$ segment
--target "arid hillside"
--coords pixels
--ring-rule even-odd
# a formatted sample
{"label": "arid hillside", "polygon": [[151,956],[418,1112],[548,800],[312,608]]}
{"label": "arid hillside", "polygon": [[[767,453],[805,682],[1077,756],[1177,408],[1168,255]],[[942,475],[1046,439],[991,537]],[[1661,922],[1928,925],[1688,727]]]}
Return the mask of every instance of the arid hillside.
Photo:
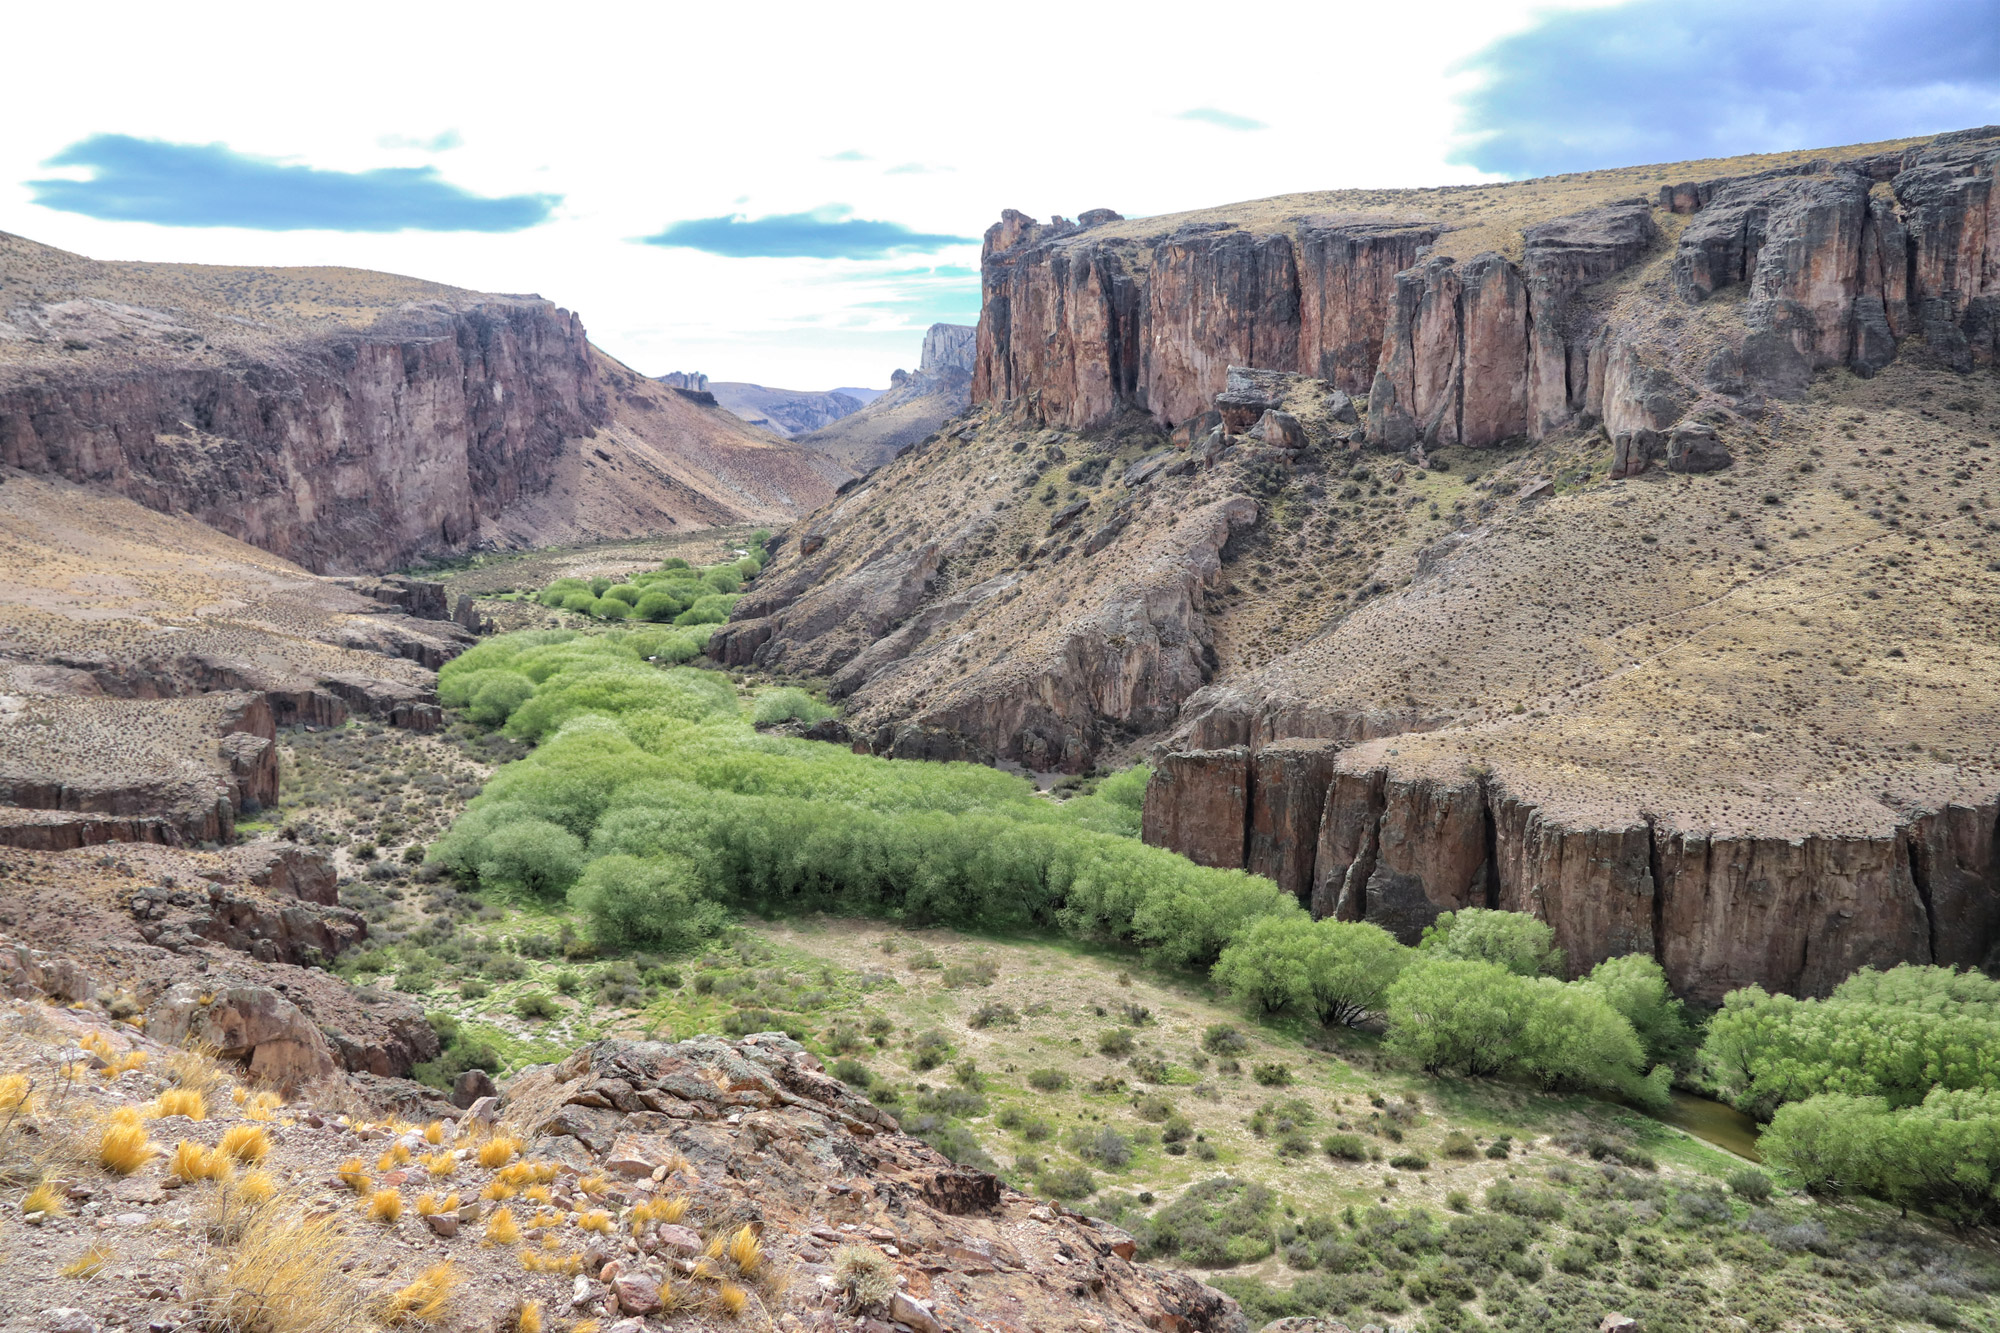
{"label": "arid hillside", "polygon": [[1995,441],[2000,432],[2000,211],[1989,203],[2000,128],[1919,141],[1443,190],[1302,195],[1159,219],[1005,220],[989,233],[973,410],[804,521],[713,645],[725,660],[826,677],[878,752],[981,757],[1067,771],[1154,751],[1147,836],[1205,862],[1267,872],[1326,914],[1374,918],[1409,938],[1440,910],[1465,903],[1530,909],[1551,921],[1575,968],[1632,948],[1657,952],[1681,991],[1706,999],[1748,982],[1817,993],[1866,962],[1979,962],[2000,939],[1994,748]]}
{"label": "arid hillside", "polygon": [[580,318],[538,297],[482,294],[397,276],[342,268],[269,269],[96,261],[0,234],[0,465],[102,486],[164,513],[183,514],[319,572],[378,572],[481,545],[535,545],[719,523],[780,521],[824,501],[848,472],[830,461],[645,379],[590,347]]}
{"label": "arid hillside", "polygon": [[860,473],[874,468],[938,429],[942,423],[963,411],[969,402],[976,331],[970,327],[938,323],[927,330],[917,371],[896,370],[889,390],[857,410],[828,425],[796,436],[798,442],[827,454]]}

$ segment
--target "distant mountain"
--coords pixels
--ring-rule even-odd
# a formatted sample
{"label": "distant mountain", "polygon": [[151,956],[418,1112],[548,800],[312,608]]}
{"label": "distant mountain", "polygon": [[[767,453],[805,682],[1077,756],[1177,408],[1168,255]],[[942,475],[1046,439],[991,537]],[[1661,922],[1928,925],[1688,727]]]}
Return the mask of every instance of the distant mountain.
{"label": "distant mountain", "polygon": [[869,403],[882,396],[887,391],[879,389],[864,388],[848,386],[837,387],[833,392],[858,399],[865,404]]}
{"label": "distant mountain", "polygon": [[900,448],[919,440],[968,407],[977,333],[974,327],[938,323],[926,332],[917,372],[895,370],[889,391],[878,395],[864,407],[818,429],[794,436],[796,442],[826,453],[855,471],[866,471],[892,458]]}
{"label": "distant mountain", "polygon": [[702,377],[703,385],[723,408],[752,425],[759,426],[786,437],[822,428],[861,410],[869,398],[878,396],[877,391],[859,390],[802,391],[769,387],[753,383],[712,381]]}

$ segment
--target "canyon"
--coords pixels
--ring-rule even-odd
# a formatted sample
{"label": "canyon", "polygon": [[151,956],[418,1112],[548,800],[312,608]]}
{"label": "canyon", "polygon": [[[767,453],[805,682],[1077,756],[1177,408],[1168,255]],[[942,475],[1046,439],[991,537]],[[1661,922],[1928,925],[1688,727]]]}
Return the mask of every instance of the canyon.
{"label": "canyon", "polygon": [[935,322],[925,333],[916,371],[896,370],[891,374],[891,387],[840,419],[795,437],[801,445],[822,451],[859,472],[868,472],[935,431],[947,420],[960,414],[969,405],[976,336],[973,327]]}
{"label": "canyon", "polygon": [[635,374],[589,344],[581,318],[537,297],[496,296],[360,270],[248,268],[96,261],[0,233],[0,467],[100,486],[164,513],[185,515],[319,573],[382,573],[433,556],[652,532],[657,526],[779,521],[820,504],[849,473],[837,464]]}
{"label": "canyon", "polygon": [[1062,773],[1150,757],[1146,837],[1204,863],[1266,873],[1321,915],[1377,921],[1411,942],[1440,911],[1475,905],[1532,911],[1550,922],[1574,972],[1621,952],[1653,952],[1680,993],[1707,1003],[1744,984],[1822,995],[1854,968],[1908,961],[1977,965],[2000,943],[1993,665],[1994,433],[2000,429],[2000,213],[1991,200],[2000,126],[1909,141],[1434,190],[1324,192],[1138,220],[1102,208],[1044,223],[1010,210],[986,234],[970,407],[798,524],[710,650],[723,662],[825,678],[858,745],[894,756],[971,759]]}

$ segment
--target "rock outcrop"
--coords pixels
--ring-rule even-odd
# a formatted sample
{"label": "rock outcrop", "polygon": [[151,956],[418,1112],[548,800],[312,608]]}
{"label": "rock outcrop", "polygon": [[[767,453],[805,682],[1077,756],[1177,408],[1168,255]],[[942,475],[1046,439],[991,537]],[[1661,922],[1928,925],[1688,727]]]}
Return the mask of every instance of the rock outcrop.
{"label": "rock outcrop", "polygon": [[976,331],[970,326],[937,323],[926,331],[916,372],[898,369],[892,373],[890,389],[827,425],[796,435],[797,444],[826,454],[864,474],[939,430],[968,407],[976,346]]}
{"label": "rock outcrop", "polygon": [[[1235,1302],[1193,1277],[1134,1263],[1135,1241],[1124,1231],[1017,1193],[984,1171],[954,1164],[825,1072],[815,1057],[779,1033],[763,1033],[734,1042],[703,1038],[675,1043],[604,1041],[581,1048],[559,1064],[527,1070],[506,1082],[500,1112],[527,1131],[531,1151],[585,1168],[602,1168],[640,1192],[666,1188],[688,1196],[696,1209],[758,1227],[767,1251],[798,1269],[782,1318],[787,1326],[819,1331],[851,1326],[855,1316],[921,1330],[982,1327],[994,1321],[1040,1329],[1247,1333],[1248,1324]],[[693,1253],[701,1238],[688,1229],[672,1227],[652,1233],[607,1282],[581,1281],[578,1305],[614,1311],[646,1291],[621,1292],[618,1279]],[[883,1245],[902,1281],[857,1310],[827,1275],[839,1244]]]}
{"label": "rock outcrop", "polygon": [[[104,488],[166,514],[182,514],[320,573],[380,572],[485,543],[528,544],[655,531],[692,520],[710,523],[787,517],[824,499],[846,472],[826,460],[796,453],[713,407],[665,412],[658,401],[675,391],[648,384],[589,345],[580,317],[538,297],[496,296],[386,275],[334,269],[270,270],[96,262],[0,233],[0,465]],[[578,513],[566,503],[599,466],[624,474],[605,493],[628,500]]]}

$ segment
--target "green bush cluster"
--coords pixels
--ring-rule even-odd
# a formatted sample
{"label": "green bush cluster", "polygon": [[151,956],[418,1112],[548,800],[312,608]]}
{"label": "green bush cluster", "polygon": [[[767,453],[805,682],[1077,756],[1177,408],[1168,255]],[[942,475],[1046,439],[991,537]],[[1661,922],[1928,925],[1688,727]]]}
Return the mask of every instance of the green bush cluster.
{"label": "green bush cluster", "polygon": [[1467,909],[1441,915],[1415,948],[1405,947],[1375,924],[1273,914],[1254,921],[1220,954],[1213,976],[1240,998],[1265,1012],[1295,1009],[1330,1025],[1386,1016],[1390,1047],[1432,1072],[1527,1076],[1549,1085],[1613,1091],[1654,1103],[1665,1100],[1673,1063],[1686,1057],[1688,1027],[1657,962],[1641,954],[1607,961],[1580,980],[1565,984],[1550,974],[1563,968],[1549,925],[1524,913]]}
{"label": "green bush cluster", "polygon": [[696,569],[680,558],[667,559],[659,569],[637,573],[621,583],[605,577],[587,580],[570,576],[553,581],[536,596],[540,604],[612,621],[634,620],[690,626],[718,624],[727,620],[741,585],[761,571],[768,558],[765,547],[770,535],[761,531],[750,538],[745,555],[733,561]]}
{"label": "green bush cluster", "polygon": [[647,665],[648,631],[617,631],[587,638],[548,631],[499,636],[471,650],[440,672],[440,695],[462,707],[494,673],[516,673],[534,686],[503,723],[508,735],[541,742],[527,757],[501,769],[429,856],[463,880],[554,898],[570,893],[601,943],[671,949],[715,928],[721,906],[769,912],[824,910],[897,919],[1003,926],[1059,926],[1080,935],[1138,942],[1176,963],[1210,964],[1246,922],[1273,913],[1304,915],[1295,900],[1261,877],[1203,867],[1103,827],[1105,813],[1143,788],[1132,779],[1058,805],[1040,798],[1024,778],[971,764],[900,764],[820,743],[757,733],[741,713],[729,681],[715,673]]}
{"label": "green bush cluster", "polygon": [[1924,1207],[1960,1224],[2000,1218],[2000,983],[1978,973],[1904,964],[1886,972],[1864,969],[1822,999],[1796,999],[1752,987],[1730,994],[1710,1023],[1701,1056],[1720,1090],[1748,1113],[1771,1119],[1759,1145],[1766,1160],[1817,1193],[1865,1193],[1907,1206]]}

